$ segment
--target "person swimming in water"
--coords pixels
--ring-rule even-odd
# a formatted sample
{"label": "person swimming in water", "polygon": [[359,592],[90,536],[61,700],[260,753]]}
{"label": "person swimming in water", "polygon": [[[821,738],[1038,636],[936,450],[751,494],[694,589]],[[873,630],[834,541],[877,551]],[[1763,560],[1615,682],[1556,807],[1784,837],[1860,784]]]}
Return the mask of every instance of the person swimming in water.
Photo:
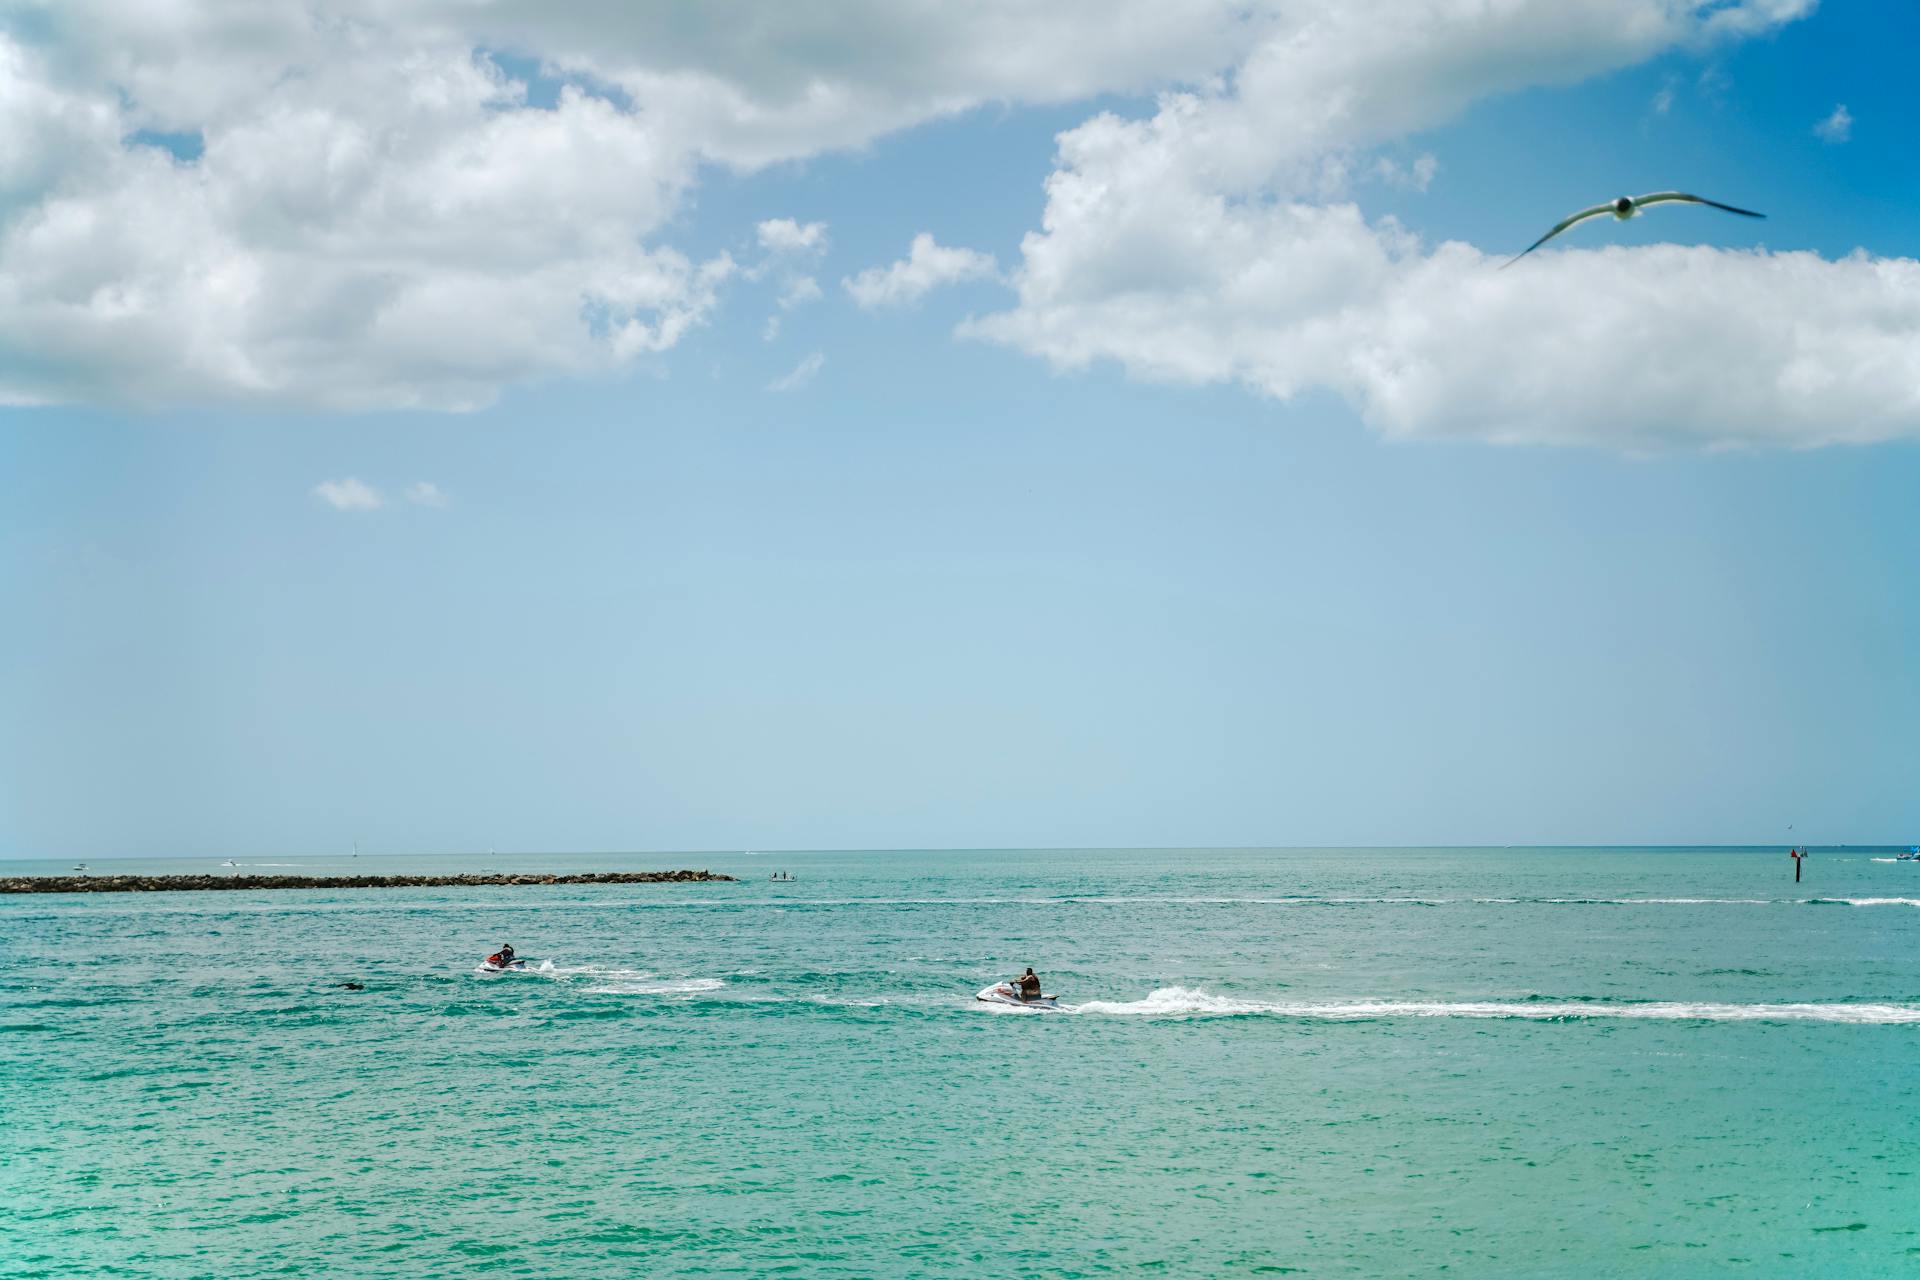
{"label": "person swimming in water", "polygon": [[1042,985],[1032,968],[1028,967],[1023,975],[1016,980],[1020,998],[1024,1001],[1038,1000],[1042,996]]}

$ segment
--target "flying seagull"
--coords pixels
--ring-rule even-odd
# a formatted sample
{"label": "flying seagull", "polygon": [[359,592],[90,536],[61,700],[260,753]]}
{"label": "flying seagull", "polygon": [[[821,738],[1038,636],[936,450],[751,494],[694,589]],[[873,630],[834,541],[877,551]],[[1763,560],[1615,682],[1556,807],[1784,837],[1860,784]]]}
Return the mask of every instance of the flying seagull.
{"label": "flying seagull", "polygon": [[1586,219],[1610,213],[1618,220],[1624,221],[1636,216],[1645,206],[1665,202],[1683,202],[1704,205],[1747,217],[1762,218],[1766,215],[1678,191],[1664,191],[1633,197],[1621,196],[1611,201],[1584,209],[1564,219],[1526,249],[1503,265],[1503,269],[1567,229]]}

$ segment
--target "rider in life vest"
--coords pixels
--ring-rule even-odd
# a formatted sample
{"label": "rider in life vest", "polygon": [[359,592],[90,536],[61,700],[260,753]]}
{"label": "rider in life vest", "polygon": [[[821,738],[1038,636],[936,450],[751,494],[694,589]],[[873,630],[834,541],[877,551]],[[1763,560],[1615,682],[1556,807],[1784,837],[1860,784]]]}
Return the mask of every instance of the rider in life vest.
{"label": "rider in life vest", "polygon": [[487,957],[487,963],[503,968],[507,967],[512,964],[515,958],[514,950],[510,944],[503,944],[499,951]]}

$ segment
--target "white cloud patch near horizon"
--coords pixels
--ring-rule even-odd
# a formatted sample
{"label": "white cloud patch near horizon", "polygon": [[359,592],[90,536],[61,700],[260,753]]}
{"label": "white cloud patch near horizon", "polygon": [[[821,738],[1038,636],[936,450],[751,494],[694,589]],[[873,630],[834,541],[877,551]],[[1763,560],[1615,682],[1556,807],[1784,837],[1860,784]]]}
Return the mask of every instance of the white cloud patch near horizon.
{"label": "white cloud patch near horizon", "polygon": [[1831,113],[1820,121],[1814,128],[1814,132],[1821,140],[1830,144],[1846,143],[1850,139],[1852,126],[1854,122],[1852,114],[1844,104],[1837,104]]}
{"label": "white cloud patch near horizon", "polygon": [[973,250],[939,245],[930,233],[918,233],[911,242],[908,256],[885,267],[870,267],[843,281],[843,286],[859,307],[866,309],[902,306],[916,302],[936,287],[965,281],[998,278],[998,267],[992,255]]}
{"label": "white cloud patch near horizon", "polygon": [[772,381],[767,388],[770,392],[782,393],[794,391],[810,383],[824,366],[825,358],[823,353],[816,351],[806,356],[788,373]]}
{"label": "white cloud patch near horizon", "polygon": [[434,482],[422,480],[412,483],[406,491],[406,498],[410,504],[436,509],[444,509],[451,505],[451,498]]}
{"label": "white cloud patch near horizon", "polygon": [[337,511],[364,511],[378,509],[386,503],[379,492],[357,478],[349,476],[339,480],[323,481],[313,486],[312,493],[325,504]]}

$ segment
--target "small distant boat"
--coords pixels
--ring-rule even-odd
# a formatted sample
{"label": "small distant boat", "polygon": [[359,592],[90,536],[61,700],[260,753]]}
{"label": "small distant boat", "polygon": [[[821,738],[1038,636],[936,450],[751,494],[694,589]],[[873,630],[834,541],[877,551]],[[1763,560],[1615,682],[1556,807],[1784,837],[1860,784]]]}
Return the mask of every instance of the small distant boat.
{"label": "small distant boat", "polygon": [[789,883],[794,882],[796,878],[789,873],[783,872],[775,872],[770,875],[769,879],[774,882],[785,883]]}
{"label": "small distant boat", "polygon": [[86,863],[83,862],[75,864],[73,870],[77,872],[85,872],[88,868]]}
{"label": "small distant boat", "polygon": [[1920,846],[1910,846],[1909,850],[1896,856],[1898,861],[1920,861]]}
{"label": "small distant boat", "polygon": [[235,861],[230,859],[223,862],[220,866],[227,867],[236,867],[240,865]]}

